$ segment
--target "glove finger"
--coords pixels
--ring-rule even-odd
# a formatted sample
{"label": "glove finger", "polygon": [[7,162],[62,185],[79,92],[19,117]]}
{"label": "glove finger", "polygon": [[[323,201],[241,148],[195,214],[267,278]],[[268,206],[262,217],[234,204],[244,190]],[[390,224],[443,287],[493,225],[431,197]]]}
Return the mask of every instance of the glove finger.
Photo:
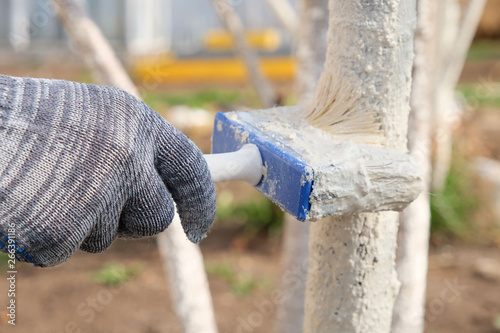
{"label": "glove finger", "polygon": [[164,120],[159,134],[157,168],[168,189],[177,205],[182,225],[187,236],[192,242],[197,243],[203,239],[212,225],[215,218],[216,205],[215,186],[206,162],[201,152],[185,135]]}
{"label": "glove finger", "polygon": [[81,250],[91,253],[100,253],[107,249],[117,237],[118,222],[120,218],[120,214],[124,203],[117,202],[113,203],[113,206],[105,207],[102,214],[97,219],[94,225],[80,247]]}
{"label": "glove finger", "polygon": [[135,238],[155,235],[165,230],[170,224],[173,219],[175,211],[172,198],[162,180],[155,169],[150,175],[139,182],[141,186],[133,196],[129,199],[122,212],[120,219],[118,231],[119,237]]}

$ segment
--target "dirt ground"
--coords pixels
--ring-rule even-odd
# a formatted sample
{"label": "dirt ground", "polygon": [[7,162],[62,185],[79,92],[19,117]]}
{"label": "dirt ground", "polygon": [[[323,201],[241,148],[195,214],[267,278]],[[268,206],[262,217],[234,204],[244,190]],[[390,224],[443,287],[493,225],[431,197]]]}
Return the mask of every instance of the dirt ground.
{"label": "dirt ground", "polygon": [[480,274],[477,266],[478,262],[490,259],[500,265],[500,252],[498,248],[490,248],[467,246],[462,245],[458,246],[447,245],[438,249],[432,249],[429,259],[429,266],[426,305],[426,333],[449,333],[468,332],[487,333],[500,332],[494,328],[493,323],[500,314],[500,281],[491,278]]}
{"label": "dirt ground", "polygon": [[[174,314],[169,299],[169,289],[166,283],[160,258],[153,239],[138,241],[117,241],[110,250],[100,255],[91,255],[80,252],[63,265],[48,269],[40,269],[18,264],[17,297],[18,308],[15,328],[7,324],[5,313],[0,314],[0,332],[44,333],[81,332],[106,333],[115,332],[160,333],[181,332],[181,327]],[[475,273],[475,265],[479,258],[489,258],[500,262],[500,249],[447,245],[431,251],[429,266],[427,300],[426,333],[451,333],[470,332],[485,333],[500,332],[494,330],[493,319],[500,314],[500,281],[491,280]],[[269,295],[279,287],[279,240],[266,241],[257,247],[243,251],[232,251],[235,231],[227,228],[217,228],[202,246],[207,264],[231,262],[240,270],[265,283],[258,287],[249,295],[238,297],[221,277],[211,275],[209,279],[220,333],[241,332],[272,332],[275,309],[269,305]],[[142,266],[141,273],[120,287],[107,287],[95,282],[92,276],[107,262]],[[0,279],[0,290],[8,290],[6,279]],[[4,291],[0,295],[0,304],[6,305],[6,295]]]}

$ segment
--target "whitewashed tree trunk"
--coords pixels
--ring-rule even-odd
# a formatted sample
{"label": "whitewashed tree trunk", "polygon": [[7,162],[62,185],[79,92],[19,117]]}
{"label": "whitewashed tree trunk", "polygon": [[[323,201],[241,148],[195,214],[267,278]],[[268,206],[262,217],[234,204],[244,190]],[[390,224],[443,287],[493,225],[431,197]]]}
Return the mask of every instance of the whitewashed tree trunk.
{"label": "whitewashed tree trunk", "polygon": [[310,224],[307,222],[301,222],[292,216],[287,214],[285,218],[281,264],[282,268],[281,277],[281,287],[283,292],[283,296],[278,307],[275,328],[275,333],[298,333],[302,332],[304,317],[305,287],[307,278],[308,258],[309,228]]}
{"label": "whitewashed tree trunk", "polygon": [[[416,0],[384,0],[370,1],[354,0],[330,0],[330,20],[327,59],[309,119],[315,125],[322,128],[328,127],[334,133],[339,127],[347,126],[353,136],[358,136],[358,140],[370,143],[378,142],[387,148],[402,152],[407,151],[406,142],[413,55],[413,32],[416,22]],[[304,332],[390,332],[393,306],[399,289],[395,268],[395,260],[399,213],[383,212],[328,218],[312,224],[310,232],[309,260],[304,327]],[[321,124],[333,111],[342,116],[342,124]]]}
{"label": "whitewashed tree trunk", "polygon": [[296,34],[296,30],[299,23],[299,19],[297,14],[295,10],[291,4],[289,0],[264,0],[269,6],[282,26],[293,36]]}
{"label": "whitewashed tree trunk", "polygon": [[170,291],[174,306],[183,328],[183,332],[188,333],[217,333],[217,328],[213,311],[213,306],[203,262],[203,258],[199,246],[189,243],[182,228],[178,215],[176,214],[174,220],[167,230],[158,236],[157,243],[162,257],[164,261],[164,268],[169,279]]}
{"label": "whitewashed tree trunk", "polygon": [[[416,57],[414,65],[414,79],[411,100],[412,111],[410,115],[409,130],[409,148],[411,153],[420,164],[426,178],[426,191],[401,214],[401,222],[398,243],[397,269],[401,287],[393,314],[392,332],[420,333],[424,331],[425,299],[429,234],[430,224],[429,197],[427,193],[431,184],[430,142],[433,137],[436,151],[432,181],[432,190],[439,190],[443,188],[451,163],[452,145],[451,128],[461,115],[455,100],[454,91],[463,67],[468,50],[485,4],[485,0],[470,0],[460,24],[460,8],[457,0],[445,0],[441,1],[419,0],[418,9],[419,13],[418,30],[416,38]],[[433,136],[431,129],[433,125],[435,130]]]}
{"label": "whitewashed tree trunk", "polygon": [[408,145],[410,152],[420,165],[424,177],[425,191],[401,215],[398,239],[397,262],[396,266],[401,287],[394,307],[392,323],[392,333],[423,333],[424,325],[425,300],[430,224],[430,205],[429,196],[430,174],[431,167],[430,154],[432,91],[432,83],[431,76],[436,65],[433,57],[435,45],[433,37],[436,31],[433,19],[436,15],[436,3],[431,0],[418,0],[418,20],[415,38],[415,56],[413,68],[413,79],[410,103],[411,107],[408,135]]}
{"label": "whitewashed tree trunk", "polygon": [[469,0],[466,7],[458,28],[458,32],[449,53],[449,57],[446,62],[444,73],[441,79],[442,82],[450,82],[455,87],[458,82],[466,60],[468,51],[472,42],[486,5],[487,0]]}
{"label": "whitewashed tree trunk", "polygon": [[[302,333],[304,315],[305,287],[307,278],[309,231],[310,224],[298,221],[292,216],[287,214],[285,220],[282,255],[282,280],[283,298],[278,308],[275,331],[279,333]],[[297,48],[296,57],[298,62],[296,82],[299,104],[303,105],[310,102],[316,89],[318,80],[322,72],[326,54],[326,34],[328,26],[328,0],[300,0],[298,11],[300,15],[300,28],[297,32]]]}
{"label": "whitewashed tree trunk", "polygon": [[453,125],[457,122],[460,116],[460,111],[456,101],[454,92],[455,86],[448,80],[443,80],[445,71],[454,51],[454,44],[457,40],[460,21],[460,4],[458,0],[444,0],[437,3],[436,28],[436,42],[437,44],[434,56],[436,62],[432,79],[434,83],[433,103],[432,107],[433,119],[433,126],[432,139],[434,143],[434,149],[432,175],[431,186],[432,191],[440,191],[444,186],[451,163],[452,146],[451,129]]}
{"label": "whitewashed tree trunk", "polygon": [[168,24],[172,21],[171,1],[159,0],[126,0],[125,4],[126,12],[126,24],[125,28],[126,36],[126,41],[128,52],[136,56],[150,55],[168,51],[171,46],[171,29],[165,29],[164,24],[165,20]]}
{"label": "whitewashed tree trunk", "polygon": [[452,146],[452,126],[460,120],[461,112],[456,102],[454,91],[458,82],[472,41],[486,4],[486,0],[469,0],[460,21],[460,6],[457,0],[442,0],[440,4],[440,11],[438,32],[439,36],[439,47],[436,56],[440,63],[435,69],[436,73],[436,82],[433,111],[434,115],[434,130],[435,152],[431,187],[434,192],[443,189],[451,164]]}
{"label": "whitewashed tree trunk", "polygon": [[130,78],[124,70],[122,65],[111,47],[99,29],[86,13],[84,8],[80,5],[78,1],[70,0],[51,0],[56,8],[58,17],[63,25],[66,32],[79,55],[90,69],[96,80],[102,84],[118,87],[130,93],[136,97],[140,98],[140,94]]}
{"label": "whitewashed tree trunk", "polygon": [[[174,220],[168,229],[157,238],[164,265],[168,273],[173,305],[176,312],[186,333],[217,333],[213,308],[202,256],[199,247],[189,241],[182,230],[179,218],[176,213]],[[94,23],[90,20],[82,7],[75,0],[53,0],[61,20],[69,36],[78,48],[81,56],[85,58],[88,66],[101,84],[113,85],[129,92],[138,95],[137,89],[133,85],[125,70],[114,54],[110,46]]]}
{"label": "whitewashed tree trunk", "polygon": [[320,75],[323,71],[326,55],[326,36],[328,28],[328,21],[329,17],[328,6],[328,0],[300,0],[298,6],[300,28],[296,34],[297,38],[296,43],[297,72],[296,85],[298,96],[298,101],[301,106],[310,103],[315,93]]}
{"label": "whitewashed tree trunk", "polygon": [[256,52],[249,46],[247,41],[244,27],[242,21],[233,7],[231,1],[225,0],[212,0],[214,9],[226,28],[232,35],[235,41],[237,51],[240,57],[244,60],[251,79],[262,103],[263,107],[268,108],[274,106],[276,102],[276,97],[274,93],[273,88],[268,81],[260,67],[260,63]]}
{"label": "whitewashed tree trunk", "polygon": [[30,30],[29,9],[29,5],[28,0],[10,0],[9,34],[8,38],[12,46],[16,52],[20,52],[25,51],[29,47],[30,43]]}

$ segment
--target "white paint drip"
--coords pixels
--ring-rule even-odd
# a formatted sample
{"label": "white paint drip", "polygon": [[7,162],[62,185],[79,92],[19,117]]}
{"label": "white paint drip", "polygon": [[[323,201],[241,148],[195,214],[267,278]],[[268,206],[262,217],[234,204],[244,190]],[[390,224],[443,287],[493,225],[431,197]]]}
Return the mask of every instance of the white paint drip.
{"label": "white paint drip", "polygon": [[262,173],[264,181],[265,180],[267,180],[268,174],[268,164],[269,163],[265,162],[262,168]]}

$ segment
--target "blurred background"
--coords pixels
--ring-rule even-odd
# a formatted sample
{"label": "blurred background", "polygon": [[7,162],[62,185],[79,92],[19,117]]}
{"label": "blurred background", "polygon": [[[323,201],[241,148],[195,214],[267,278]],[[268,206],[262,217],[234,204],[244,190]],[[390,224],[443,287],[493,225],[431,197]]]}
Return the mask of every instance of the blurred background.
{"label": "blurred background", "polygon": [[[468,55],[456,92],[462,113],[452,123],[453,143],[451,168],[441,189],[431,192],[432,225],[427,294],[426,332],[500,332],[500,39],[500,0],[489,0]],[[91,18],[100,28],[133,79],[146,103],[189,136],[205,153],[209,153],[213,118],[216,111],[259,109],[263,105],[252,85],[244,62],[235,53],[235,39],[223,28],[210,0],[88,0],[82,2]],[[78,253],[66,263],[57,267],[44,270],[18,264],[18,326],[7,326],[4,306],[0,306],[0,332],[180,332],[181,328],[170,304],[169,293],[155,241],[149,239],[131,242],[118,241],[105,253],[98,255]],[[201,244],[220,332],[272,332],[275,311],[270,311],[257,328],[245,324],[261,302],[280,287],[280,251],[282,243],[283,212],[251,187],[240,183],[218,184],[218,216],[211,235]],[[78,56],[58,19],[50,0],[0,0],[0,73],[9,75],[54,78],[93,83],[93,77]],[[271,83],[278,104],[295,105],[298,99],[294,83],[296,68],[294,36],[279,21],[264,0],[234,0],[230,3],[242,19],[248,43],[260,58],[262,72]],[[451,302],[440,300],[450,281],[463,287]],[[7,281],[0,279],[0,304],[6,304]],[[0,267],[6,266],[6,258],[1,256]],[[296,8],[298,1],[289,1]]]}

